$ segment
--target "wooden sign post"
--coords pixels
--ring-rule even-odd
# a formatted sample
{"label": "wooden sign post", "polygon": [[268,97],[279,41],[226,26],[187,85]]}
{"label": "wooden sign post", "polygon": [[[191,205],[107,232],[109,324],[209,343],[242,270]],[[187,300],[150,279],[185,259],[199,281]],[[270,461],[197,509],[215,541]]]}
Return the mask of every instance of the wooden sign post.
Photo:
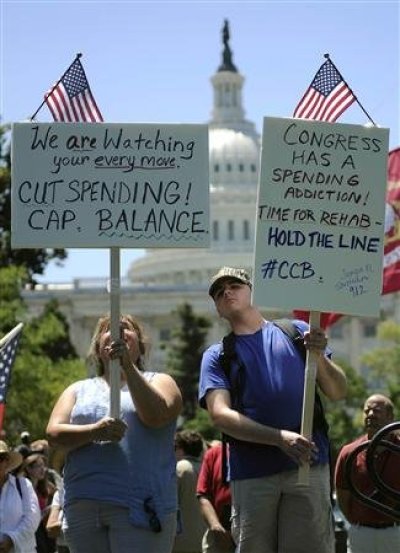
{"label": "wooden sign post", "polygon": [[[305,374],[303,400],[303,404],[301,430],[301,435],[310,440],[312,439],[315,396],[315,390],[317,370],[317,355],[311,351],[307,351],[306,357]],[[299,484],[308,484],[309,478],[309,464],[304,464],[299,468],[298,477]],[[311,311],[309,319],[310,330],[320,326],[320,312],[315,311]]]}

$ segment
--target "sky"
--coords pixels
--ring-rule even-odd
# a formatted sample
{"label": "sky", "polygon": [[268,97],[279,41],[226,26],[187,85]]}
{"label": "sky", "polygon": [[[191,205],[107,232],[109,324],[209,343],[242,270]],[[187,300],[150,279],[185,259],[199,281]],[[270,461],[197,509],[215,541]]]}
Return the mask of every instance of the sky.
{"label": "sky", "polygon": [[[211,118],[212,90],[210,79],[221,62],[222,47],[221,30],[225,19],[229,20],[234,64],[245,78],[243,101],[247,119],[253,121],[260,133],[264,116],[289,117],[328,53],[364,108],[378,125],[390,129],[390,149],[400,145],[400,95],[399,76],[400,28],[399,1],[328,1],[313,2],[295,1],[167,1],[160,2],[110,1],[34,1],[0,0],[0,117],[3,124],[29,119],[40,105],[44,94],[61,76],[79,52],[94,96],[106,122],[131,123],[205,123]],[[109,254],[107,249],[70,249],[62,268],[52,261],[43,275],[36,278],[40,282],[68,282],[77,278],[106,277],[109,273]],[[343,123],[365,124],[369,121],[357,103],[353,104],[338,120]],[[125,276],[131,261],[144,254],[142,249],[121,250],[121,276]],[[37,115],[37,122],[49,122],[53,119],[45,105]]]}

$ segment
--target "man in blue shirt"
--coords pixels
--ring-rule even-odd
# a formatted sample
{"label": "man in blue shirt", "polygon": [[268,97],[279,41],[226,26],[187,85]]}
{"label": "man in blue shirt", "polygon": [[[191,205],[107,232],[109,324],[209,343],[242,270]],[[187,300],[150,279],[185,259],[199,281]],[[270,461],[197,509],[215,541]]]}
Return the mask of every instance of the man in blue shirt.
{"label": "man in blue shirt", "polygon": [[[203,354],[199,390],[200,404],[208,410],[215,425],[230,438],[229,471],[232,495],[232,533],[237,545],[237,553],[334,553],[334,540],[330,501],[329,454],[328,438],[322,430],[314,429],[312,441],[300,435],[304,381],[304,361],[292,340],[275,324],[264,319],[258,309],[251,304],[251,280],[244,269],[224,267],[213,277],[209,291],[219,315],[228,321],[234,335],[236,357],[227,376],[221,363],[222,343],[214,344]],[[327,339],[321,328],[310,329],[303,321],[292,321],[296,328],[304,337],[304,346],[317,354],[317,385],[330,400],[342,399],[346,392],[346,379],[344,373],[326,354]],[[309,485],[298,485],[297,467],[304,463],[311,463]],[[231,397],[233,388],[240,399]]]}

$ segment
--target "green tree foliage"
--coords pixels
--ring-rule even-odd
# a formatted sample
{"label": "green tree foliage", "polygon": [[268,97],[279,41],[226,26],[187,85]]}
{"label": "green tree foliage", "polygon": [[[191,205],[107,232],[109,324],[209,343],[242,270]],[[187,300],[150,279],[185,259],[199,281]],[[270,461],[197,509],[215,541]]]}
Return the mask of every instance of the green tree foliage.
{"label": "green tree foliage", "polygon": [[0,270],[0,333],[2,337],[4,335],[9,331],[20,321],[22,316],[25,311],[25,307],[20,295],[20,290],[22,283],[26,281],[26,269],[19,267],[12,266]]}
{"label": "green tree foliage", "polygon": [[18,266],[0,269],[0,328],[2,337],[20,322],[24,322],[21,338],[11,376],[7,397],[4,425],[7,439],[14,444],[18,435],[22,430],[29,430],[33,439],[44,437],[48,419],[56,399],[64,388],[72,382],[85,376],[86,371],[83,363],[76,358],[76,353],[70,342],[68,324],[63,316],[58,310],[55,302],[51,302],[40,316],[29,321],[26,320],[26,310],[20,295],[21,283],[27,270]]}
{"label": "green tree foliage", "polygon": [[339,365],[342,367],[346,374],[348,387],[346,398],[340,401],[324,401],[327,421],[329,425],[329,434],[331,442],[333,460],[335,460],[339,451],[344,444],[353,440],[361,434],[363,430],[362,421],[362,407],[368,394],[366,380],[349,365],[342,361],[338,361]]}
{"label": "green tree foliage", "polygon": [[[69,327],[65,317],[59,310],[57,301],[54,299],[47,303],[42,314],[31,322],[32,335],[31,350],[33,353],[38,346],[40,352],[46,355],[54,362],[60,359],[75,359],[77,356],[75,349],[68,338],[69,332]],[[48,341],[49,335],[51,339]]]}
{"label": "green tree foliage", "polygon": [[175,379],[182,392],[183,398],[183,412],[182,414],[185,419],[190,419],[194,417],[197,406],[198,384],[200,367],[202,354],[204,349],[207,332],[211,325],[210,321],[206,317],[195,315],[190,304],[184,303],[173,313],[177,314],[179,322],[177,327],[172,330],[172,340],[166,345],[167,359],[167,370]]}
{"label": "green tree foliage", "polygon": [[362,356],[361,360],[363,364],[370,368],[371,372],[376,378],[373,391],[381,392],[389,396],[395,406],[395,416],[396,420],[400,420],[400,325],[391,319],[378,323],[377,336],[383,345],[372,350]]}
{"label": "green tree foliage", "polygon": [[66,253],[64,249],[11,249],[11,170],[10,155],[9,138],[6,127],[0,125],[0,267],[2,268],[14,265],[20,267],[25,267],[26,271],[25,277],[28,282],[35,283],[34,275],[43,273],[48,262],[53,259],[59,262],[66,258]]}

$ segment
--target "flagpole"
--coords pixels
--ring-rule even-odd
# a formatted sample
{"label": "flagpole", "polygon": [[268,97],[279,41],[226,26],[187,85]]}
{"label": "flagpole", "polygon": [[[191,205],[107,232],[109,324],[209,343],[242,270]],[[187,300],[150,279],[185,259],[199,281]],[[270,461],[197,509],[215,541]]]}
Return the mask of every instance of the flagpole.
{"label": "flagpole", "polygon": [[73,61],[60,78],[53,86],[48,93],[45,94],[45,98],[44,99],[38,108],[35,112],[30,118],[30,121],[33,121],[36,116],[46,102],[47,98],[51,95],[53,91],[58,85],[62,80],[73,64],[82,57],[82,53],[77,53],[75,58]]}
{"label": "flagpole", "polygon": [[23,326],[23,323],[20,323],[17,325],[7,334],[0,340],[0,349],[16,335],[20,331]]}
{"label": "flagpole", "polygon": [[354,97],[357,103],[367,117],[374,126],[378,126],[376,124],[368,113],[358,99],[358,98],[347,82],[330,57],[330,53],[326,53],[325,55],[324,53],[324,57],[329,60],[336,70],[347,87]]}

